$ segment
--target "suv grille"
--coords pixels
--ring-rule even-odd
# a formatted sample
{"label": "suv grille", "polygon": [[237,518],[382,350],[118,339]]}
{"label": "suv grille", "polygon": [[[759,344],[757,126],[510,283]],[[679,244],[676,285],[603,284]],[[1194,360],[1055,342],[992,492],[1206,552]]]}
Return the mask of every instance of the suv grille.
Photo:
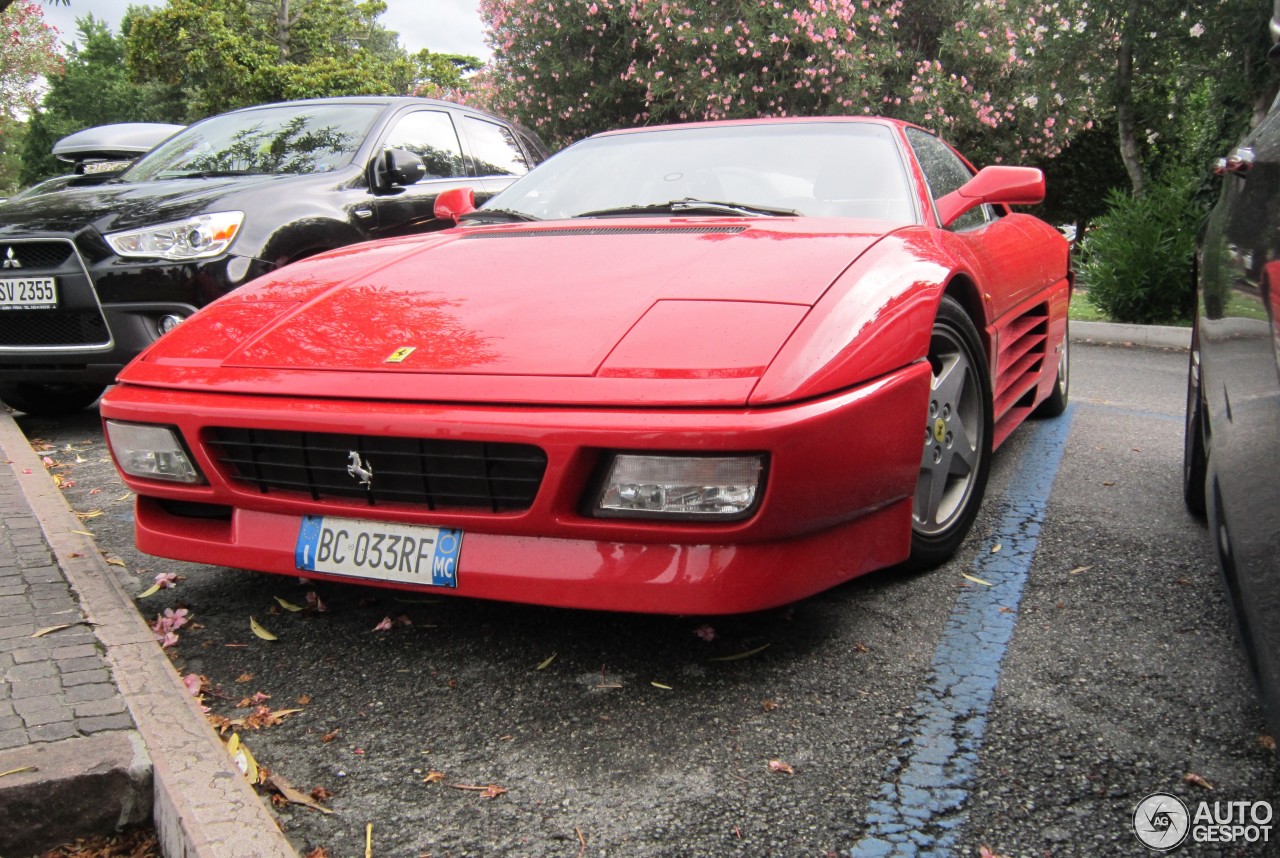
{"label": "suv grille", "polygon": [[[217,462],[233,480],[257,488],[261,493],[294,492],[309,494],[313,499],[344,498],[363,500],[371,506],[381,503],[424,505],[429,509],[456,507],[489,509],[495,512],[528,509],[536,495],[546,466],[546,454],[532,445],[229,428],[208,429],[208,444]],[[357,468],[373,474],[367,487],[361,484]]]}
{"label": "suv grille", "polygon": [[57,282],[57,308],[35,310],[21,309],[0,309],[0,349],[60,349],[104,348],[111,344],[112,336],[100,306],[89,274],[69,239],[51,239],[35,240],[0,240],[0,260],[9,263],[8,268],[0,268],[0,277],[52,276]]}
{"label": "suv grille", "polygon": [[[72,254],[71,244],[65,241],[5,242],[0,241],[0,257],[7,261],[18,263],[18,268],[5,272],[9,274],[18,275],[34,270],[56,269],[65,264]],[[8,268],[14,269],[11,263]]]}

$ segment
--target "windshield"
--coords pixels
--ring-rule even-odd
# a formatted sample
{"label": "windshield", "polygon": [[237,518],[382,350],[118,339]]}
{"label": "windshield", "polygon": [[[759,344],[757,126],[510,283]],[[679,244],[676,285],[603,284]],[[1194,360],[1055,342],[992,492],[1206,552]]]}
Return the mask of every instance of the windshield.
{"label": "windshield", "polygon": [[748,214],[859,217],[911,223],[917,220],[911,190],[891,128],[882,125],[846,122],[782,122],[727,126],[673,128],[592,138],[571,146],[493,198],[481,211],[493,209],[544,219],[673,212],[683,216]]}
{"label": "windshield", "polygon": [[348,164],[382,109],[379,105],[308,105],[304,104],[256,109],[220,115],[191,126],[142,158],[121,177],[125,181],[142,181],[173,178],[245,174],[294,174],[327,172]]}

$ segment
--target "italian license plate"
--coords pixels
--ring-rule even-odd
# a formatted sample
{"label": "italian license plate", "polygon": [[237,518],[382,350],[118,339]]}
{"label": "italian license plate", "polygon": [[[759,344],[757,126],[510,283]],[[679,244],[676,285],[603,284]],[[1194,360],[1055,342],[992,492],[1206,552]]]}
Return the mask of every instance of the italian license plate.
{"label": "italian license plate", "polygon": [[0,277],[0,310],[11,309],[54,309],[57,305],[57,290],[56,279],[52,277]]}
{"label": "italian license plate", "polygon": [[457,586],[458,564],[463,533],[459,530],[322,516],[303,516],[296,544],[295,561],[299,570],[421,585],[453,588]]}

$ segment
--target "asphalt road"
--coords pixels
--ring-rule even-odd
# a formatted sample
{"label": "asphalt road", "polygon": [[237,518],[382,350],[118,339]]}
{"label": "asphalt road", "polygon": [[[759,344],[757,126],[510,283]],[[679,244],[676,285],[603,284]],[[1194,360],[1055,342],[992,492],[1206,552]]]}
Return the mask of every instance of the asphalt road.
{"label": "asphalt road", "polygon": [[[108,462],[94,413],[64,421],[18,420],[62,480],[68,499],[131,588],[142,591],[160,571],[182,575],[177,587],[138,601],[145,617],[185,606],[193,618],[171,651],[180,671],[207,676],[212,714],[238,720],[254,711],[236,705],[258,693],[270,711],[300,710],[241,736],[258,761],[305,793],[321,787],[330,815],[295,804],[278,808],[280,823],[301,852],[324,846],[329,856],[386,856],[795,856],[921,854],[1052,856],[1142,855],[1130,821],[1140,798],[1163,790],[1193,801],[1269,800],[1280,811],[1280,762],[1270,749],[1202,526],[1184,511],[1179,492],[1186,353],[1077,345],[1073,357],[1073,406],[1063,418],[1027,424],[997,453],[983,513],[959,557],[929,574],[879,573],[778,611],[732,618],[667,618],[578,612],[402,594],[177,563],[139,555],[132,548],[130,499]],[[1270,843],[1185,846],[1180,855],[1280,855],[1278,819]],[[314,592],[328,610],[291,612],[276,602],[305,605]],[[270,643],[253,635],[250,617],[279,637]],[[1196,774],[1214,790],[1185,781]]]}

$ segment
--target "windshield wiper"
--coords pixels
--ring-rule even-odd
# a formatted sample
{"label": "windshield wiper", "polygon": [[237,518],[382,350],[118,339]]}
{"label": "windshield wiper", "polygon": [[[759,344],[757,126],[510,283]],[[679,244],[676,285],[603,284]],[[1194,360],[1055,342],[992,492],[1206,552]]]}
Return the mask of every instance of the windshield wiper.
{"label": "windshield wiper", "polygon": [[459,221],[499,222],[520,221],[525,222],[542,220],[539,217],[515,210],[498,208],[481,208],[459,216]]}
{"label": "windshield wiper", "polygon": [[755,217],[782,216],[798,216],[798,212],[794,210],[707,200],[685,199],[656,204],[613,208],[590,211],[578,214],[574,217],[594,217],[638,214],[700,212]]}

